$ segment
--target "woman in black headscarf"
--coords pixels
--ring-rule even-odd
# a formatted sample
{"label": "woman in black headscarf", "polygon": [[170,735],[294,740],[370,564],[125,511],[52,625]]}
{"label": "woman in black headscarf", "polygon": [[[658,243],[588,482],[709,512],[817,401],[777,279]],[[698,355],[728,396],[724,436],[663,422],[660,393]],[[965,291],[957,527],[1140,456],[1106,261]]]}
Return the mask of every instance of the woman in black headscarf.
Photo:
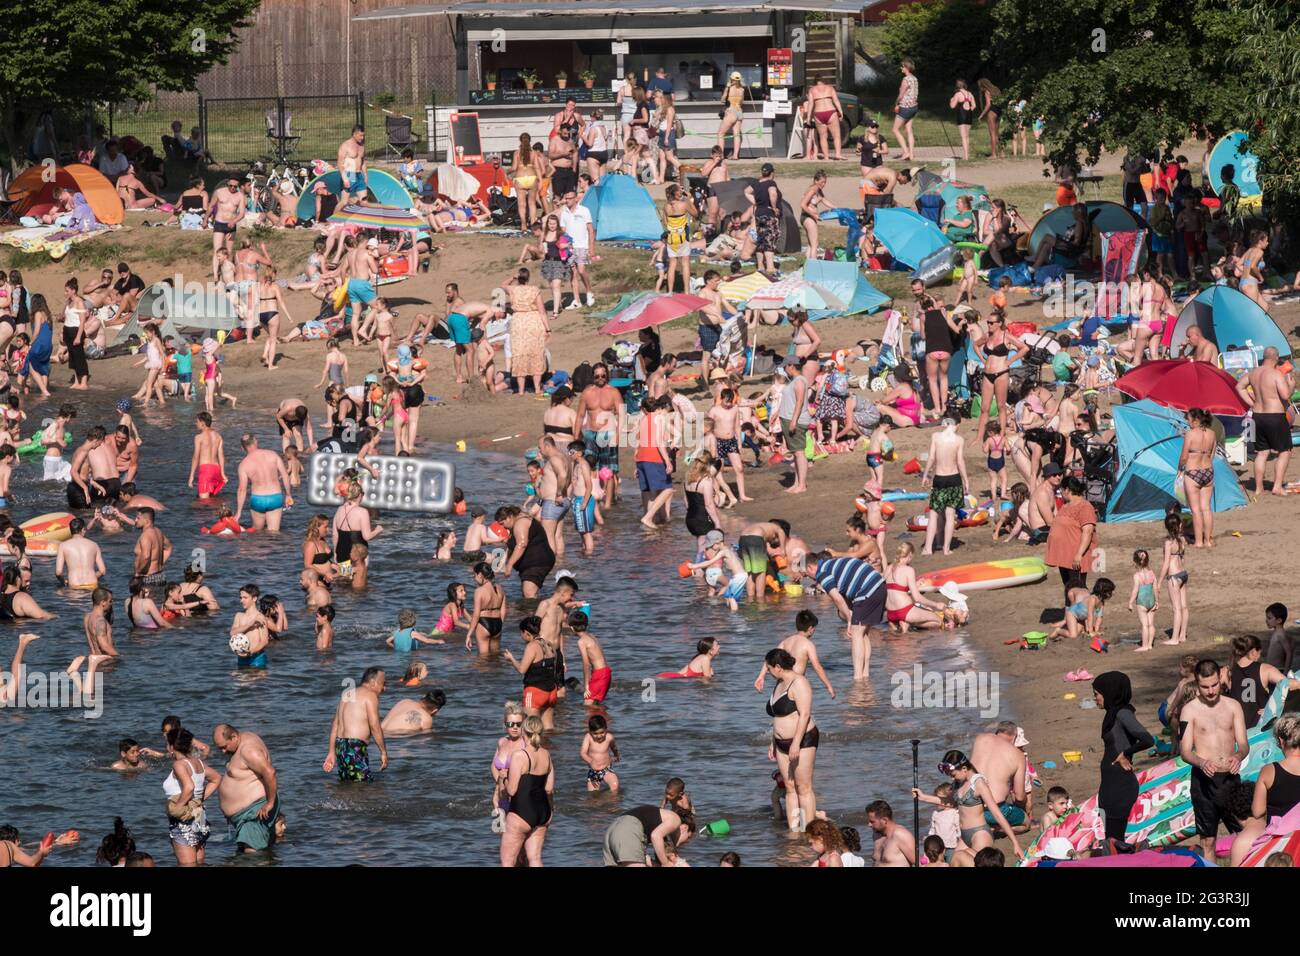
{"label": "woman in black headscarf", "polygon": [[1104,749],[1101,765],[1101,780],[1097,802],[1105,814],[1106,838],[1124,842],[1128,818],[1140,791],[1131,761],[1132,754],[1154,745],[1154,739],[1137,720],[1131,700],[1132,690],[1129,677],[1122,672],[1112,671],[1097,676],[1092,685],[1097,706],[1105,710],[1102,734]]}

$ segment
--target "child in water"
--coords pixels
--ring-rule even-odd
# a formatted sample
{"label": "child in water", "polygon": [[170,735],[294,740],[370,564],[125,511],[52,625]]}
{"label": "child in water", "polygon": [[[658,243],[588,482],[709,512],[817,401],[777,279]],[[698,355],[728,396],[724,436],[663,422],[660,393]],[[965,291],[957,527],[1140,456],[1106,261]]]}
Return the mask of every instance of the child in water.
{"label": "child in water", "polygon": [[303,466],[298,448],[292,444],[284,451],[285,459],[285,465],[290,487],[295,490],[300,487],[302,482]]}
{"label": "child in water", "polygon": [[440,562],[451,561],[456,543],[456,533],[453,528],[439,532],[436,540],[434,560]]}
{"label": "child in water", "polygon": [[[936,835],[928,835],[923,842],[922,849],[925,860],[924,866],[928,867],[949,867],[949,863],[945,860],[946,848],[942,839]],[[970,255],[969,250],[965,254]]]}
{"label": "child in water", "polygon": [[711,661],[720,651],[720,643],[714,638],[708,637],[700,640],[697,644],[697,653],[685,668],[678,672],[664,672],[658,676],[663,679],[680,678],[712,678],[714,674]]}
{"label": "child in water", "polygon": [[466,596],[466,586],[458,582],[447,585],[447,600],[442,609],[434,630],[434,634],[443,635],[453,634],[456,628],[466,626],[470,620],[465,608]]}
{"label": "child in water", "polygon": [[331,649],[334,635],[333,622],[336,613],[332,604],[327,604],[316,609],[315,622],[315,646],[318,651]]}
{"label": "child in water", "polygon": [[1133,586],[1128,605],[1129,612],[1136,611],[1142,628],[1141,644],[1136,651],[1151,651],[1155,637],[1155,614],[1159,607],[1155,573],[1149,568],[1149,553],[1143,549],[1137,549],[1133,555],[1133,562],[1136,570],[1133,575]]}
{"label": "child in water", "polygon": [[727,601],[730,611],[738,611],[738,599],[745,596],[748,576],[740,559],[734,550],[726,545],[723,533],[715,529],[704,536],[705,557],[702,561],[688,564],[690,570],[705,570],[705,578],[710,590],[710,597],[720,594]]}
{"label": "child in water", "polygon": [[430,645],[447,643],[443,639],[431,637],[416,630],[417,616],[415,610],[408,608],[404,608],[399,611],[398,620],[398,630],[392,633],[385,643],[400,653],[408,653],[413,650],[416,643]]}
{"label": "child in water", "polygon": [[597,637],[588,631],[589,619],[588,614],[582,610],[573,610],[568,617],[569,627],[577,636],[584,674],[584,703],[591,706],[603,703],[611,686],[612,674],[602,648]]}
{"label": "child in water", "polygon": [[619,780],[612,770],[612,762],[621,759],[613,733],[609,732],[606,718],[598,713],[590,717],[588,723],[588,731],[581,744],[580,755],[588,767],[587,776],[587,791],[598,791],[606,784],[612,792],[617,792],[619,788]]}

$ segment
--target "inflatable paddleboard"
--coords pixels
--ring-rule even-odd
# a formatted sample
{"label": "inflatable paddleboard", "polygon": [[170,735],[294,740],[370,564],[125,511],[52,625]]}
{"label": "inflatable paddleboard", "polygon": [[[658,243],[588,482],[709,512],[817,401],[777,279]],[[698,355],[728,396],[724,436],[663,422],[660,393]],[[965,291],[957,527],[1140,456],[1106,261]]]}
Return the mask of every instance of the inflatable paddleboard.
{"label": "inflatable paddleboard", "polygon": [[25,552],[28,556],[45,557],[55,557],[62,542],[61,540],[47,539],[31,539],[26,543]]}
{"label": "inflatable paddleboard", "polygon": [[935,591],[948,582],[954,582],[962,592],[988,590],[1039,582],[1046,576],[1046,567],[1041,558],[1034,556],[1023,557],[958,566],[941,571],[929,572],[918,576],[917,583],[921,591]]}
{"label": "inflatable paddleboard", "polygon": [[34,541],[43,540],[56,544],[71,537],[70,523],[74,516],[67,512],[54,512],[37,516],[21,523],[19,527],[25,535],[28,551],[32,551]]}
{"label": "inflatable paddleboard", "polygon": [[1085,809],[1080,808],[1072,811],[1056,824],[1044,831],[1036,842],[1027,850],[1023,866],[1036,866],[1039,860],[1043,856],[1048,840],[1058,837],[1062,837],[1068,840],[1075,851],[1080,853],[1105,839],[1105,813],[1095,806]]}
{"label": "inflatable paddleboard", "polygon": [[[1179,757],[1138,772],[1139,796],[1129,816],[1125,838],[1130,843],[1144,842],[1154,848],[1173,845],[1195,834],[1195,821],[1190,795],[1190,767]],[[1250,750],[1239,771],[1242,780],[1248,782],[1255,779],[1263,767],[1283,757],[1272,732],[1262,729],[1282,712],[1289,684],[1283,680],[1274,690],[1260,715],[1258,722],[1248,735]],[[1089,819],[1086,812],[1098,810],[1098,799],[1095,794],[1079,806],[1080,813],[1066,818],[1053,831],[1075,820],[1075,826],[1082,826]],[[1068,838],[1074,839],[1070,833],[1057,833]]]}
{"label": "inflatable paddleboard", "polygon": [[907,492],[901,489],[894,489],[896,490],[887,491],[882,495],[881,500],[891,502],[913,500],[928,500],[929,496],[929,492]]}

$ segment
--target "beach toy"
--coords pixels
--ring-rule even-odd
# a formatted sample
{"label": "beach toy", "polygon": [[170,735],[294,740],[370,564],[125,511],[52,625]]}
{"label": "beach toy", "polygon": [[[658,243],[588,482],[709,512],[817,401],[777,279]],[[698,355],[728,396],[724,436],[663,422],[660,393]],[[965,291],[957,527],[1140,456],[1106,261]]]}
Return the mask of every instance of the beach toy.
{"label": "beach toy", "polygon": [[232,652],[239,656],[246,656],[252,647],[247,634],[241,632],[233,635],[229,641],[229,647]]}
{"label": "beach toy", "polygon": [[466,514],[468,510],[467,502],[462,500],[455,503],[453,509],[453,513],[460,515]]}
{"label": "beach toy", "polygon": [[240,526],[232,516],[217,520],[213,525],[199,529],[202,534],[223,537],[231,537],[254,532],[256,529],[252,527],[245,528]]}
{"label": "beach toy", "polygon": [[1046,575],[1046,568],[1041,558],[1034,556],[956,566],[943,571],[930,572],[919,576],[917,581],[920,591],[938,590],[947,581],[954,581],[963,592],[987,590],[1032,583],[1042,580]]}
{"label": "beach toy", "polygon": [[[20,459],[24,457],[44,452],[45,448],[42,433],[38,432],[26,441],[15,448],[15,452]],[[65,431],[62,444],[66,446],[72,442],[72,435],[71,431]]]}
{"label": "beach toy", "polygon": [[1094,652],[1101,653],[1108,653],[1109,647],[1109,642],[1105,640],[1098,635],[1094,635],[1089,646]]}
{"label": "beach toy", "polygon": [[864,513],[868,511],[871,501],[864,496],[860,496],[854,499],[854,505],[857,511]]}
{"label": "beach toy", "polygon": [[1213,637],[1212,642],[1217,644],[1221,644],[1226,642],[1226,637],[1222,635],[1217,635]]}
{"label": "beach toy", "polygon": [[1077,698],[1077,694],[1070,692],[1063,695],[1063,699],[1068,700],[1073,700]]}
{"label": "beach toy", "polygon": [[784,585],[785,594],[792,597],[802,596],[804,592],[803,585],[792,581],[787,581]]}
{"label": "beach toy", "polygon": [[1046,760],[1040,764],[1040,768],[1049,770],[1056,769],[1056,765],[1055,761],[1050,760]]}
{"label": "beach toy", "polygon": [[684,562],[679,565],[677,570],[680,578],[687,578],[691,576],[692,570],[690,566],[690,562]]}
{"label": "beach toy", "polygon": [[922,469],[919,461],[914,457],[903,465],[903,472],[908,475],[919,474]]}
{"label": "beach toy", "polygon": [[1066,763],[1079,763],[1082,759],[1082,752],[1078,751],[1064,751],[1062,756]]}
{"label": "beach toy", "polygon": [[71,531],[69,525],[74,516],[67,512],[54,512],[37,516],[22,523],[19,527],[23,532],[29,546],[35,541],[45,541],[56,544],[71,537]]}
{"label": "beach toy", "polygon": [[[216,333],[216,340],[218,344],[223,344],[226,339],[226,330],[218,330]],[[346,297],[347,291],[345,286],[342,287],[344,297]]]}
{"label": "beach toy", "polygon": [[496,538],[501,539],[508,537],[509,532],[504,526],[497,522],[493,522],[489,525],[489,529]]}
{"label": "beach toy", "polygon": [[908,492],[902,489],[894,489],[886,492],[881,496],[882,503],[883,501],[893,502],[911,500],[928,500],[929,495],[928,492]]}
{"label": "beach toy", "polygon": [[[448,463],[406,457],[372,456],[367,459],[379,469],[379,477],[365,482],[365,493],[361,502],[365,507],[386,510],[446,514],[453,508],[454,468]],[[344,502],[336,489],[338,479],[344,471],[355,466],[356,454],[317,453],[312,456],[306,481],[308,501],[315,506],[338,506]]]}
{"label": "beach toy", "polygon": [[728,835],[730,832],[730,826],[728,820],[722,819],[710,823],[705,827],[705,831],[710,835],[716,837]]}
{"label": "beach toy", "polygon": [[457,452],[464,453],[467,449],[466,442],[463,440],[458,440],[456,443],[456,448]]}
{"label": "beach toy", "polygon": [[888,519],[893,517],[896,512],[896,508],[892,503],[886,502],[881,502],[881,512],[882,516]]}
{"label": "beach toy", "polygon": [[526,484],[524,489],[526,496],[532,497],[536,495],[536,490],[534,484],[528,483],[530,484]]}
{"label": "beach toy", "polygon": [[599,468],[598,477],[600,481],[605,482],[609,481],[613,476],[613,471],[607,466]]}
{"label": "beach toy", "polygon": [[55,840],[55,836],[53,832],[47,832],[43,838],[40,845],[42,850],[49,851],[53,845]]}
{"label": "beach toy", "polygon": [[1048,638],[1048,633],[1040,631],[1031,631],[1026,633],[1022,636],[1021,643],[1021,647],[1025,649],[1041,649],[1046,646]]}

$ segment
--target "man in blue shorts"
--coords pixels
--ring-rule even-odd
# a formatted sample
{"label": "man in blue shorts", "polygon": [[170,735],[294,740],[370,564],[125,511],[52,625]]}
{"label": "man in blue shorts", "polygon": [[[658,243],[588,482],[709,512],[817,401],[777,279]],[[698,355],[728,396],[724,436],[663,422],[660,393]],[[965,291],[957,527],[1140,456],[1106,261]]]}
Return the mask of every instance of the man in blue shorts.
{"label": "man in blue shorts", "polygon": [[605,489],[603,508],[612,508],[617,492],[620,436],[624,433],[626,410],[622,396],[618,389],[609,384],[609,369],[603,362],[593,366],[593,382],[581,392],[576,412],[576,424],[586,445],[588,459],[598,470],[598,476]]}
{"label": "man in blue shorts", "polygon": [[241,442],[246,454],[238,469],[239,479],[235,520],[239,523],[246,501],[251,509],[253,527],[258,530],[279,531],[283,509],[293,505],[290,482],[283,460],[274,451],[259,449],[256,437],[245,433]]}
{"label": "man in blue shorts", "polygon": [[366,178],[365,137],[364,127],[355,125],[349,138],[340,145],[337,156],[337,165],[342,181],[342,189],[340,197],[340,205],[365,200],[368,190]]}

